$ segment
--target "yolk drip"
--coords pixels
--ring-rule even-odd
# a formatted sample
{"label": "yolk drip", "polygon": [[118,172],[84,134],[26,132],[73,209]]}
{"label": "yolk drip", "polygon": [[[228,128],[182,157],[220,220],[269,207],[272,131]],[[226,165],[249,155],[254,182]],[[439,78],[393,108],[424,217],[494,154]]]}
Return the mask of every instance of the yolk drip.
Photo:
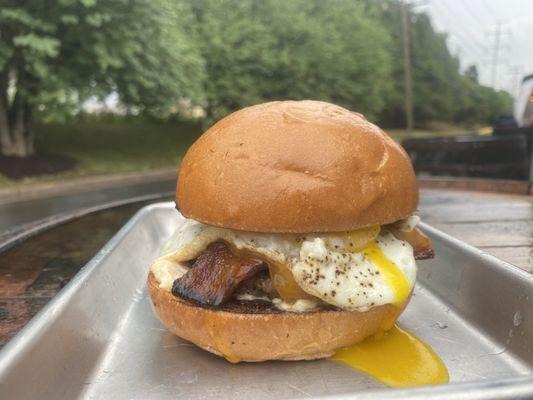
{"label": "yolk drip", "polygon": [[391,387],[409,387],[447,383],[449,379],[448,372],[442,361],[427,344],[420,339],[396,326],[379,336],[368,338],[362,342],[348,348],[340,350],[331,358],[357,369],[369,375]]}
{"label": "yolk drip", "polygon": [[394,301],[391,303],[398,307],[403,307],[408,298],[410,291],[409,284],[403,272],[399,269],[397,265],[385,256],[378,245],[375,242],[365,248],[363,252],[378,270],[385,281],[392,289],[394,293]]}
{"label": "yolk drip", "polygon": [[227,344],[228,342],[226,338],[224,338],[222,334],[215,329],[215,322],[216,318],[214,316],[215,312],[206,312],[204,319],[204,325],[209,335],[214,342],[215,348],[226,360],[232,363],[237,363],[241,361],[239,357],[233,353],[231,345]]}

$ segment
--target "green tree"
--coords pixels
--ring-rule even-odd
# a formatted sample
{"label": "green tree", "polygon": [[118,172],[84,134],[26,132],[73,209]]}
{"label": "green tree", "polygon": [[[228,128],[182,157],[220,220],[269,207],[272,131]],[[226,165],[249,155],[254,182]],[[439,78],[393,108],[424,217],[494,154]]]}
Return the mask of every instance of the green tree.
{"label": "green tree", "polygon": [[509,93],[505,91],[498,91],[492,88],[485,86],[479,84],[478,77],[478,72],[476,66],[469,66],[464,73],[464,84],[467,90],[467,94],[456,117],[457,122],[470,122],[493,123],[499,116],[512,114],[513,99]]}
{"label": "green tree", "polygon": [[277,99],[298,99],[311,98],[334,102],[362,112],[372,119],[383,107],[388,93],[391,61],[387,48],[389,39],[387,32],[379,23],[377,16],[367,11],[363,3],[346,0],[332,0],[325,2],[317,0],[247,0],[200,0],[192,2],[183,0],[182,4],[190,4],[195,17],[189,28],[194,34],[205,61],[208,78],[205,82],[206,110],[210,120],[218,118],[237,108],[260,102]]}
{"label": "green tree", "polygon": [[35,0],[24,2],[14,0],[0,0],[0,141],[2,155],[28,156],[34,152],[32,125],[36,113],[49,114],[77,107],[90,96],[105,97],[113,92],[118,93],[122,104],[149,112],[162,113],[173,110],[179,99],[185,98],[200,102],[203,76],[203,60],[181,28],[190,16],[187,9],[170,0]]}
{"label": "green tree", "polygon": [[[421,125],[430,120],[438,120],[449,121],[453,119],[457,100],[465,89],[461,85],[461,78],[458,60],[451,55],[447,48],[445,35],[435,32],[428,15],[421,13],[415,13],[409,10],[409,33],[411,40],[412,67],[415,123]],[[393,68],[393,81],[394,87],[393,94],[388,98],[388,102],[381,119],[391,125],[404,125],[404,106],[403,102],[404,84],[404,74],[401,27],[400,22],[400,3],[396,0],[391,0],[383,3],[382,21],[389,31],[392,41],[390,49],[395,61]]]}
{"label": "green tree", "polygon": [[479,81],[479,76],[477,68],[475,65],[469,65],[471,66],[467,67],[464,73],[464,76],[469,79],[473,82],[477,84]]}
{"label": "green tree", "polygon": [[480,85],[467,78],[465,84],[467,89],[467,94],[456,115],[455,121],[461,123],[484,123],[488,124],[496,121],[499,116],[511,114],[513,101],[509,93],[505,91],[497,91],[489,87]]}
{"label": "green tree", "polygon": [[[471,66],[461,75],[459,60],[452,55],[446,46],[446,36],[434,30],[428,15],[409,10],[409,28],[412,50],[412,66],[414,101],[414,113],[416,125],[423,126],[430,121],[490,123],[496,116],[509,112],[510,96],[480,85],[477,80],[477,69]],[[387,103],[379,118],[382,123],[391,126],[401,126],[405,124],[404,111],[404,73],[400,16],[400,4],[398,0],[382,0],[378,6],[371,0],[367,0],[368,6],[380,10],[382,25],[388,29],[391,40],[389,50],[395,61],[392,68],[392,78],[393,90],[387,98]]]}

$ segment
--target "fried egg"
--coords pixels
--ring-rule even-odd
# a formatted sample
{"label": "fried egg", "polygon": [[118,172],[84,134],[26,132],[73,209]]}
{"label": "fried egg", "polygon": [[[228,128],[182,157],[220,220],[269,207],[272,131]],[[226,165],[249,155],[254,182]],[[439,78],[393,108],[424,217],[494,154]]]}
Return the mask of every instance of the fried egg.
{"label": "fried egg", "polygon": [[[397,239],[387,231],[378,227],[349,232],[320,234],[271,234],[239,231],[210,226],[191,219],[185,219],[163,248],[161,255],[153,264],[151,268],[162,289],[170,290],[174,281],[186,272],[189,267],[183,263],[197,257],[214,241],[223,240],[236,250],[259,256],[270,264],[282,266],[291,273],[292,277],[303,293],[345,310],[356,311],[365,311],[375,306],[387,304],[404,305],[416,281],[416,266],[412,247],[406,242]],[[316,306],[316,302],[298,302],[303,304]],[[278,302],[280,308],[291,309],[285,304]],[[297,303],[299,299],[292,299],[291,303]],[[296,307],[295,311],[304,311]]]}
{"label": "fried egg", "polygon": [[[297,286],[307,298],[294,298],[290,301],[246,294],[238,295],[239,300],[258,300],[271,301],[277,308],[289,312],[304,312],[317,308],[321,301],[349,311],[365,311],[375,306],[386,304],[404,306],[414,286],[416,278],[416,265],[412,247],[406,242],[398,239],[384,228],[374,227],[351,232],[320,234],[269,234],[238,231],[209,226],[190,219],[185,219],[165,245],[159,258],[150,267],[161,288],[171,290],[174,281],[188,271],[189,267],[185,262],[196,258],[214,241],[223,240],[235,251],[250,255],[256,255],[268,262],[271,269],[276,265],[286,268]],[[337,351],[332,359],[347,365],[369,375],[391,387],[407,387],[448,383],[448,372],[440,359],[427,344],[420,339],[396,326],[392,322],[375,335],[351,346]],[[417,218],[410,218],[400,225],[402,230],[411,231],[418,221]]]}

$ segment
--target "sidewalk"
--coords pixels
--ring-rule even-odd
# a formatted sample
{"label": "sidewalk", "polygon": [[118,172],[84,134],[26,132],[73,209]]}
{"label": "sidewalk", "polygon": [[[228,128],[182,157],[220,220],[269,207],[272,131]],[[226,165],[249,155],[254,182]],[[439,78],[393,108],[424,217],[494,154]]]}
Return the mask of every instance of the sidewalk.
{"label": "sidewalk", "polygon": [[166,193],[170,196],[174,193],[177,176],[177,169],[166,169],[147,172],[122,174],[82,178],[64,182],[40,184],[21,188],[0,189],[0,232],[55,215],[95,206],[104,203],[157,193]]}
{"label": "sidewalk", "polygon": [[170,168],[143,172],[138,172],[107,175],[91,176],[56,182],[37,183],[37,184],[18,187],[11,187],[0,189],[0,205],[36,199],[40,199],[71,194],[104,189],[120,186],[129,186],[138,183],[146,183],[167,180],[177,180],[177,168]]}

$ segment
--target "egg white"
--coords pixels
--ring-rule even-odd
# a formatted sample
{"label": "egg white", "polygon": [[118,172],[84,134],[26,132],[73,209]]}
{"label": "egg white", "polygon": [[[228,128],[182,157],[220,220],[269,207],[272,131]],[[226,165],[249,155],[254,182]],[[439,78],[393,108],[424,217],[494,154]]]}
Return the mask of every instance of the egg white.
{"label": "egg white", "polygon": [[[363,311],[375,306],[393,303],[395,296],[395,288],[390,285],[378,271],[378,267],[371,262],[362,252],[347,252],[330,245],[342,242],[340,235],[332,234],[270,234],[238,231],[210,226],[191,219],[185,219],[162,249],[161,256],[152,263],[151,270],[162,288],[170,291],[174,280],[185,274],[188,268],[183,262],[196,258],[203,252],[209,244],[217,240],[223,240],[242,250],[249,250],[288,266],[299,286],[306,292],[330,304],[346,310]],[[411,291],[416,281],[416,266],[412,247],[406,242],[397,239],[384,229],[376,239],[376,242],[383,254],[395,264],[404,275]],[[277,301],[281,308],[288,306]]]}

